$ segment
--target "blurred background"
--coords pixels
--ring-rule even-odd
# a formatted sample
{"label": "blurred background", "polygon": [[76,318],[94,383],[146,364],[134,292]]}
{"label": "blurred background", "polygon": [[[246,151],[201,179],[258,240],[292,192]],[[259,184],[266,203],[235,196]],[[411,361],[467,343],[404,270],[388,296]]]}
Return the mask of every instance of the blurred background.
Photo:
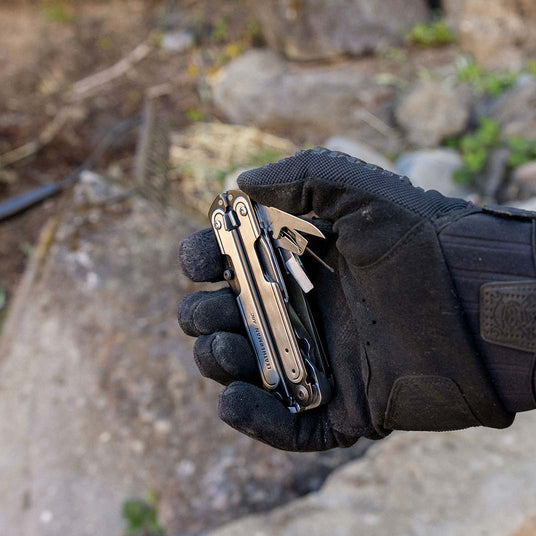
{"label": "blurred background", "polygon": [[[206,212],[215,195],[234,184],[240,171],[292,154],[297,149],[321,144],[409,176],[415,185],[475,201],[536,209],[536,3],[532,0],[230,0],[222,3],[214,0],[2,0],[0,12],[0,534],[49,535],[124,535],[275,534],[355,534],[357,530],[370,534],[536,534],[536,468],[530,460],[536,429],[530,418],[507,434],[485,431],[440,435],[398,434],[377,446],[364,441],[349,449],[317,454],[291,454],[264,447],[226,428],[216,417],[218,387],[199,377],[191,358],[192,340],[179,333],[175,318],[176,305],[183,294],[206,287],[189,283],[177,267],[176,246],[183,237],[207,224]],[[508,513],[496,508],[507,499]]]}

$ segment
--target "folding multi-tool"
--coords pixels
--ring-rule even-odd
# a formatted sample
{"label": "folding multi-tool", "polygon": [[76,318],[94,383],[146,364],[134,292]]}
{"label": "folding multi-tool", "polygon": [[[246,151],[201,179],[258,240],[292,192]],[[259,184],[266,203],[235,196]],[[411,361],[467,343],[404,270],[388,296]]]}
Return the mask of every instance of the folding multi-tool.
{"label": "folding multi-tool", "polygon": [[292,413],[316,407],[329,401],[332,390],[330,370],[306,295],[314,287],[303,268],[300,257],[306,250],[329,269],[327,265],[307,247],[308,241],[301,233],[323,238],[323,233],[313,224],[306,220],[255,202],[238,189],[221,193],[210,206],[209,217],[226,264],[224,275],[235,295],[242,318],[255,353],[264,388],[279,397]]}

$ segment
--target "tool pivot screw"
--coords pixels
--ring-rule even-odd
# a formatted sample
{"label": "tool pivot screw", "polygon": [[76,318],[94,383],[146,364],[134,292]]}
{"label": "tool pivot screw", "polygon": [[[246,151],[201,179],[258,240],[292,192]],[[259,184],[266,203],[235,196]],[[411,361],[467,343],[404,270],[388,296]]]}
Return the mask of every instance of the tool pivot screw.
{"label": "tool pivot screw", "polygon": [[221,221],[219,220],[217,220],[214,225],[217,230],[221,229],[222,225]]}
{"label": "tool pivot screw", "polygon": [[240,215],[245,216],[248,214],[247,210],[245,206],[241,206],[239,211],[240,213]]}
{"label": "tool pivot screw", "polygon": [[228,269],[223,272],[223,276],[226,281],[233,279],[234,275],[232,270]]}
{"label": "tool pivot screw", "polygon": [[298,398],[301,404],[306,403],[307,403],[309,398],[309,394],[306,388],[302,386],[298,386],[296,392]]}

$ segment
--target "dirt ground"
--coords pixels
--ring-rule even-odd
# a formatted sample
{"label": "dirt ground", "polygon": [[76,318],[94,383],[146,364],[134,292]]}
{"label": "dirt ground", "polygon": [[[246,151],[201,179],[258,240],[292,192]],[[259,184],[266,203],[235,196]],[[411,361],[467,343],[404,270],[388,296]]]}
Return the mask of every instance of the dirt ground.
{"label": "dirt ground", "polygon": [[[126,0],[72,2],[59,0],[2,2],[0,10],[0,163],[5,153],[35,140],[63,114],[67,116],[55,136],[30,155],[0,168],[0,201],[44,183],[58,181],[85,161],[101,138],[120,121],[141,112],[146,94],[154,88],[164,96],[159,101],[174,128],[179,128],[197,119],[220,119],[203,92],[205,76],[258,39],[255,25],[246,12],[245,1],[218,2],[207,0],[172,1]],[[0,224],[0,293],[9,300],[25,266],[28,255],[44,222],[60,209],[66,197],[61,195]],[[142,43],[148,44],[151,50],[142,60],[133,64],[125,74],[82,94],[75,94],[76,83],[117,63]],[[104,172],[113,161],[119,176],[129,180],[136,143],[136,132],[126,136],[103,156],[97,168]],[[164,32],[182,28],[193,29],[195,45],[184,52],[168,52],[159,45]]]}

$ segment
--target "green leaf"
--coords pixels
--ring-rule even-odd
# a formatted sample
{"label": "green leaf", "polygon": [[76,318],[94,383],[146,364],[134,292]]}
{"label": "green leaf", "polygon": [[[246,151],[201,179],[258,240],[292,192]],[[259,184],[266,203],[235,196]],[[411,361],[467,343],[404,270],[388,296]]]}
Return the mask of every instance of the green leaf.
{"label": "green leaf", "polygon": [[458,70],[457,77],[459,81],[468,83],[479,93],[494,96],[498,96],[512,86],[517,80],[519,73],[511,71],[487,71],[474,62],[465,60],[462,65]]}

